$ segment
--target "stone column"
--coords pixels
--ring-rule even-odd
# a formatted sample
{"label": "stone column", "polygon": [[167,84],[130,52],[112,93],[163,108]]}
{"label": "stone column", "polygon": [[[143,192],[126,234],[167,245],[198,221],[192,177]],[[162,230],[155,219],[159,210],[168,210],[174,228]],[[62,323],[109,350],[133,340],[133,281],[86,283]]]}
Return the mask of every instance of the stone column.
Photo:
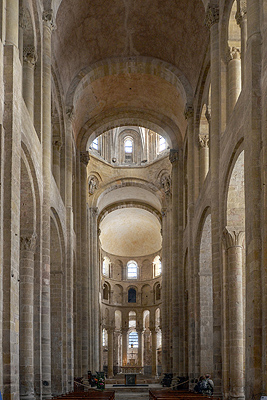
{"label": "stone column", "polygon": [[229,373],[230,383],[230,399],[244,400],[244,347],[243,328],[244,324],[243,317],[243,264],[243,245],[245,235],[243,231],[232,231],[226,228],[224,229],[224,237],[226,245],[228,266],[227,267],[229,306],[229,340],[230,362],[230,369]]}
{"label": "stone column", "polygon": [[127,339],[128,332],[128,328],[122,328],[122,365],[125,366],[126,366],[127,362],[128,342],[128,337]]}
{"label": "stone column", "polygon": [[50,309],[50,202],[51,180],[51,36],[54,25],[52,11],[43,11],[43,125],[42,148],[43,158],[42,162],[43,184],[42,230],[42,307],[41,333],[42,347],[42,379],[43,385],[42,387],[43,399],[51,398],[51,332]]}
{"label": "stone column", "polygon": [[188,275],[190,280],[189,285],[189,297],[190,301],[189,308],[189,330],[188,334],[189,338],[189,380],[193,379],[199,374],[199,370],[195,371],[195,366],[199,363],[195,360],[199,355],[198,343],[195,338],[195,331],[197,324],[195,316],[196,314],[195,293],[195,287],[194,256],[193,231],[194,205],[194,110],[192,105],[187,104],[185,111],[185,118],[187,119],[188,127],[187,125],[188,148],[187,172],[188,178],[188,202],[187,215],[188,237]]}
{"label": "stone column", "polygon": [[152,377],[158,376],[157,375],[157,332],[155,328],[151,328],[152,344]]}
{"label": "stone column", "polygon": [[82,373],[83,377],[87,373],[89,364],[89,345],[90,341],[89,330],[89,285],[88,262],[88,232],[86,224],[81,222],[87,220],[87,196],[88,192],[87,179],[87,166],[89,162],[89,156],[88,152],[80,152],[80,194],[80,199],[76,199],[80,202],[80,216],[78,216],[80,224],[79,240],[80,246],[79,252],[81,260],[81,273],[82,277],[81,281],[82,299],[82,306],[80,311],[79,309],[80,318],[82,318],[82,332],[77,333],[82,336],[81,349],[82,347]]}
{"label": "stone column", "polygon": [[172,357],[171,348],[171,334],[170,330],[171,324],[170,320],[171,314],[171,279],[170,275],[171,267],[171,220],[172,216],[170,211],[170,207],[162,208],[162,315],[162,373],[171,373],[171,355]]}
{"label": "stone column", "polygon": [[89,301],[90,309],[89,311],[90,315],[90,325],[91,323],[90,332],[90,353],[91,371],[98,371],[99,367],[99,353],[100,351],[99,338],[100,320],[99,322],[100,308],[99,302],[100,282],[100,272],[98,252],[98,231],[97,224],[98,208],[92,206],[89,210],[89,219],[88,223],[89,241],[89,291],[90,297]]}
{"label": "stone column", "polygon": [[18,48],[19,32],[19,23],[18,25],[19,17],[19,0],[7,0],[6,3],[6,44],[10,45],[14,45]]}
{"label": "stone column", "polygon": [[62,142],[60,137],[56,137],[58,138],[53,138],[53,175],[56,183],[59,190],[60,192],[60,173],[61,169],[60,166],[61,150],[62,146]]}
{"label": "stone column", "polygon": [[112,378],[113,376],[113,366],[114,362],[113,358],[114,346],[114,329],[110,328],[108,328],[108,366],[108,378]]}
{"label": "stone column", "polygon": [[19,9],[19,55],[21,63],[22,65],[23,63],[23,39],[24,29],[26,28],[25,19],[25,11],[23,7],[21,6]]}
{"label": "stone column", "polygon": [[241,60],[242,80],[242,86],[244,85],[245,73],[246,52],[247,40],[247,7],[246,0],[237,0],[237,12],[235,17],[238,25],[240,26],[241,30]]}
{"label": "stone column", "polygon": [[[263,386],[262,373],[263,367],[263,354],[262,319],[263,301],[262,296],[263,286],[262,275],[264,270],[266,270],[266,259],[261,260],[262,249],[264,244],[262,240],[262,193],[267,183],[262,181],[262,171],[260,162],[262,155],[262,143],[263,135],[266,136],[266,132],[262,132],[262,121],[265,117],[260,106],[263,100],[262,87],[263,80],[262,69],[263,65],[262,60],[262,54],[263,48],[261,28],[262,18],[261,9],[262,3],[258,0],[247,0],[248,37],[247,41],[245,89],[247,94],[246,102],[247,108],[244,112],[245,117],[244,124],[245,128],[244,143],[244,161],[246,204],[245,210],[246,244],[246,346],[246,365],[245,398],[255,398],[262,392]],[[266,363],[264,368],[266,371]]]}
{"label": "stone column", "polygon": [[37,59],[36,53],[34,47],[28,46],[23,48],[23,97],[31,119],[33,122],[34,114],[34,70]]}
{"label": "stone column", "polygon": [[136,329],[138,336],[138,366],[143,366],[143,330],[142,328],[138,328]]}
{"label": "stone column", "polygon": [[234,47],[228,49],[228,105],[228,117],[230,117],[233,111],[241,91],[241,57],[240,50]]}
{"label": "stone column", "polygon": [[179,229],[179,190],[178,186],[179,180],[179,164],[178,151],[171,148],[169,158],[172,165],[171,193],[172,209],[172,278],[171,276],[172,282],[172,338],[173,360],[173,371],[174,375],[179,375],[179,349],[180,343],[179,332],[180,324],[182,324],[181,311],[179,305],[180,284],[179,277],[179,241],[181,241],[181,237]]}
{"label": "stone column", "polygon": [[199,135],[200,155],[200,187],[202,187],[204,183],[206,177],[209,171],[209,135]]}
{"label": "stone column", "polygon": [[66,380],[67,391],[73,391],[74,364],[73,333],[73,283],[74,279],[73,272],[73,244],[74,240],[73,233],[73,206],[72,202],[73,198],[72,194],[73,184],[73,147],[72,143],[73,135],[72,126],[73,114],[69,109],[66,113],[66,125],[65,148],[65,193],[66,215],[67,242],[66,255],[66,272],[65,276],[66,288],[66,328],[65,332],[66,342]]}
{"label": "stone column", "polygon": [[[2,118],[1,137],[1,153],[5,155],[1,161],[1,220],[0,229],[3,246],[0,247],[1,254],[0,259],[0,287],[1,291],[0,324],[1,355],[0,380],[3,384],[2,391],[3,398],[19,398],[19,376],[18,372],[19,360],[19,268],[20,246],[20,181],[21,159],[21,64],[19,59],[18,42],[18,0],[12,0],[5,3],[7,14],[7,29],[6,44],[4,48],[4,62],[0,68],[2,97],[4,92],[4,100],[0,106]],[[3,114],[3,105],[5,110]]]}
{"label": "stone column", "polygon": [[19,365],[20,369],[20,398],[27,400],[35,400],[34,389],[34,341],[33,318],[34,290],[34,256],[36,241],[36,234],[28,236],[22,236],[21,239],[20,264],[20,361]]}
{"label": "stone column", "polygon": [[213,349],[213,359],[214,371],[210,371],[214,379],[215,389],[215,393],[221,392],[222,370],[222,354],[221,350],[222,334],[221,320],[222,320],[221,300],[217,293],[221,293],[221,256],[220,251],[221,247],[220,230],[220,194],[219,182],[220,170],[218,161],[220,158],[220,70],[219,27],[219,6],[211,3],[208,4],[206,15],[206,25],[210,30],[210,44],[211,66],[210,72],[211,82],[211,111],[210,134],[210,167],[211,189],[211,214],[212,236],[212,246],[213,302],[213,346],[210,347]]}

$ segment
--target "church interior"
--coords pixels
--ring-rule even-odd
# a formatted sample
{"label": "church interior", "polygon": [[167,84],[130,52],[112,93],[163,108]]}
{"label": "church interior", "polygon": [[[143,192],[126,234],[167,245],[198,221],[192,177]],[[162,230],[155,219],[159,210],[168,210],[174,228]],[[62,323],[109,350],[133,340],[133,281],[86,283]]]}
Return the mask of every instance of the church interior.
{"label": "church interior", "polygon": [[76,377],[86,378],[89,371],[104,371],[108,379],[131,371],[158,381],[167,373],[187,379],[191,389],[201,374],[211,374],[217,399],[260,400],[267,390],[267,0],[0,0],[0,392],[4,400],[43,400],[72,391]]}

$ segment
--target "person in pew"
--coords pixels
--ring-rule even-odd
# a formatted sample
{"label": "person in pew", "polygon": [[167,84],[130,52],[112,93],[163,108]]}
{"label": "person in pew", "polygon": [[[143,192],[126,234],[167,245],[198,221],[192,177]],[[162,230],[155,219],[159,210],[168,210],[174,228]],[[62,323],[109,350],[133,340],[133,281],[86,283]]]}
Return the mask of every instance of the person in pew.
{"label": "person in pew", "polygon": [[205,382],[205,378],[204,376],[200,376],[198,381],[194,388],[194,392],[198,393],[202,393],[203,388],[204,390],[205,385],[204,380]]}
{"label": "person in pew", "polygon": [[214,386],[214,382],[212,381],[211,376],[210,374],[206,374],[205,378],[206,376],[206,378],[208,389],[210,393],[208,394],[213,395]]}

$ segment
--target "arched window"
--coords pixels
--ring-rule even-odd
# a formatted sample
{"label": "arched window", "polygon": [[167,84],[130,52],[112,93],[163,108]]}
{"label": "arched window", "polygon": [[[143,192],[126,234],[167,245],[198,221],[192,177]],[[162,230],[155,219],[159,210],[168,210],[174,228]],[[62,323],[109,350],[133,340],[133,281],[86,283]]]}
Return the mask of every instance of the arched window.
{"label": "arched window", "polygon": [[137,279],[138,266],[136,262],[134,261],[129,261],[127,264],[127,278],[130,279]]}
{"label": "arched window", "polygon": [[161,275],[162,271],[162,267],[161,263],[160,256],[156,256],[153,262],[154,270],[154,277],[156,277],[160,275]]}
{"label": "arched window", "polygon": [[158,284],[160,283],[156,284],[155,289],[155,300],[157,301],[161,299],[161,295],[160,284]]}
{"label": "arched window", "polygon": [[108,342],[108,339],[107,330],[104,328],[102,332],[102,344],[103,346],[107,346]]}
{"label": "arched window", "polygon": [[136,303],[136,290],[134,288],[130,288],[128,291],[128,303]]}
{"label": "arched window", "polygon": [[164,151],[167,147],[167,143],[164,137],[163,137],[159,135],[159,151],[157,152],[160,152]]}
{"label": "arched window", "polygon": [[99,150],[99,146],[98,139],[97,137],[92,143],[92,145],[91,145],[93,149],[98,150]]}
{"label": "arched window", "polygon": [[102,265],[102,274],[106,276],[109,276],[109,269],[110,261],[108,257],[104,257]]}
{"label": "arched window", "polygon": [[130,137],[126,137],[124,141],[124,145],[125,159],[125,163],[132,163],[133,161],[133,139]]}
{"label": "arched window", "polygon": [[138,348],[138,333],[135,331],[133,331],[129,333],[129,348]]}
{"label": "arched window", "polygon": [[109,288],[107,284],[105,283],[103,286],[103,299],[105,300],[109,300]]}
{"label": "arched window", "polygon": [[130,311],[129,314],[129,328],[136,328],[136,312],[134,311]]}

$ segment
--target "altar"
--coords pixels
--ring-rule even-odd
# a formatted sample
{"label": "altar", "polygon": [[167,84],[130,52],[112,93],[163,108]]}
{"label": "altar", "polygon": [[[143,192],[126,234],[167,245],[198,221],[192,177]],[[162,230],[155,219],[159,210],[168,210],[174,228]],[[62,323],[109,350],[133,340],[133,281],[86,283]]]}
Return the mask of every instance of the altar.
{"label": "altar", "polygon": [[126,373],[125,376],[125,385],[136,385],[136,374],[132,373]]}

